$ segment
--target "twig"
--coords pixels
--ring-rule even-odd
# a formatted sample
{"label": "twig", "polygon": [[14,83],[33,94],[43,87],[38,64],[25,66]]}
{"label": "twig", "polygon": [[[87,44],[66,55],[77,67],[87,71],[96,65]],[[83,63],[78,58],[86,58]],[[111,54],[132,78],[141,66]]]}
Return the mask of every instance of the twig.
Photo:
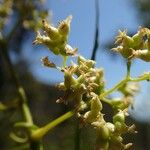
{"label": "twig", "polygon": [[68,119],[74,115],[74,112],[72,111],[70,111],[68,112],[54,120],[42,127],[32,132],[31,138],[36,141],[37,139],[37,141],[42,139],[49,131],[61,123]]}

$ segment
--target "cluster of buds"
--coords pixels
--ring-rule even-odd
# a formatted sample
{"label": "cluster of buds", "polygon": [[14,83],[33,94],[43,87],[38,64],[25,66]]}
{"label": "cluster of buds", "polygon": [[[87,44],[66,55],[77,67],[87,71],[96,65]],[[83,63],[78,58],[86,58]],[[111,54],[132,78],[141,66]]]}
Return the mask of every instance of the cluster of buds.
{"label": "cluster of buds", "polygon": [[110,103],[114,112],[113,119],[112,117],[113,122],[106,122],[103,117],[103,115],[100,116],[102,117],[98,120],[93,120],[96,122],[92,122],[92,124],[95,128],[97,131],[97,149],[107,150],[109,149],[114,150],[118,150],[116,149],[122,150],[129,149],[132,145],[132,143],[124,144],[123,145],[123,140],[122,135],[126,134],[127,133],[137,133],[135,129],[135,125],[134,124],[130,126],[126,125],[126,118],[128,115],[128,108],[132,105],[132,101],[135,94],[138,90],[138,86],[135,84],[133,84],[129,83],[131,84],[126,84],[122,86],[119,90],[123,95],[123,97],[118,99],[113,99],[109,102],[112,102]]}
{"label": "cluster of buds", "polygon": [[[97,149],[100,148],[105,150],[112,149],[122,149],[122,150],[130,148],[133,143],[123,144],[123,140],[122,135],[126,133],[135,133],[135,125],[127,126],[124,119],[128,116],[128,109],[132,102],[132,99],[138,90],[138,86],[135,84],[125,84],[118,89],[124,96],[120,99],[114,99],[110,101],[110,103],[114,111],[113,122],[107,122],[104,117],[104,114],[101,112],[103,107],[101,100],[99,95],[104,92],[104,88],[103,69],[99,69],[94,67],[95,63],[94,61],[86,59],[80,56],[78,56],[77,64],[73,63],[71,64],[73,65],[66,67],[60,69],[64,74],[64,81],[58,85],[58,88],[65,92],[65,96],[57,100],[57,102],[62,102],[66,104],[73,102],[77,115],[82,121],[82,125],[90,124],[96,130],[97,136]],[[44,65],[48,67],[55,68],[59,68],[55,64],[49,61],[47,57],[42,59]]]}
{"label": "cluster of buds", "polygon": [[[114,114],[112,118],[112,122],[108,122],[106,121],[102,112],[103,107],[102,103],[103,99],[108,99],[104,96],[102,96],[105,92],[105,86],[103,69],[95,67],[95,61],[85,58],[81,56],[77,56],[77,63],[72,62],[70,66],[59,67],[49,60],[47,56],[42,59],[44,66],[57,69],[61,71],[64,75],[64,82],[60,83],[58,86],[59,89],[64,91],[64,97],[60,98],[56,102],[60,103],[63,102],[64,104],[73,103],[74,109],[78,118],[80,119],[83,125],[89,124],[96,130],[97,136],[96,145],[96,149],[107,150],[115,150],[117,149],[122,150],[131,148],[132,143],[127,144],[123,144],[123,140],[122,135],[126,133],[136,133],[134,125],[129,126],[125,124],[125,119],[128,115],[128,109],[131,105],[135,94],[138,90],[138,86],[136,84],[126,83],[121,86],[118,90],[123,94],[123,97],[118,99],[111,99],[108,103],[112,108],[114,110]],[[42,36],[39,31],[36,38],[37,39],[33,42],[45,45],[56,55],[60,54],[61,56],[75,55],[76,49],[73,50],[67,43],[68,35],[70,29],[71,15],[66,20],[62,21],[57,28],[50,25],[44,20],[43,23],[44,30],[46,34]],[[112,49],[119,52],[126,58],[130,59],[128,58],[138,57],[142,59],[144,58],[140,56],[137,56],[137,52],[146,45],[148,46],[148,32],[145,40],[144,41],[145,34],[143,33],[150,31],[147,29],[143,29],[141,28],[139,32],[131,38],[126,35],[126,32],[120,32],[119,37],[118,35],[116,43],[120,45],[116,48]]]}
{"label": "cluster of buds", "polygon": [[70,30],[70,25],[72,18],[72,16],[70,16],[66,18],[66,19],[59,23],[58,27],[53,27],[53,26],[48,24],[45,19],[42,21],[45,35],[41,35],[39,31],[37,33],[36,40],[32,43],[35,44],[42,44],[48,47],[55,55],[59,55],[59,54],[63,56],[75,55],[76,51],[77,53],[77,48],[73,49],[70,45],[67,44],[69,32]]}
{"label": "cluster of buds", "polygon": [[118,52],[125,58],[130,60],[130,59],[134,58],[138,58],[144,61],[149,62],[150,60],[150,30],[147,28],[142,28],[140,27],[138,32],[134,35],[132,37],[128,36],[126,31],[119,31],[119,35],[116,37],[116,41],[115,44],[119,45],[111,50]]}
{"label": "cluster of buds", "polygon": [[63,99],[64,103],[68,103],[68,101],[72,101],[76,103],[75,107],[80,107],[77,109],[83,109],[82,107],[85,102],[83,101],[90,101],[93,97],[94,93],[95,94],[98,96],[100,94],[104,87],[103,74],[103,70],[94,68],[94,66],[95,62],[91,60],[88,60],[80,56],[78,56],[77,64],[73,63],[72,62],[72,66],[69,66],[61,69],[64,73],[64,82],[61,83],[57,86],[61,89],[65,91],[65,95]]}
{"label": "cluster of buds", "polygon": [[121,149],[119,150],[129,149],[132,145],[132,143],[124,144],[123,145],[123,140],[122,135],[126,134],[127,133],[137,133],[135,130],[135,126],[134,124],[130,126],[126,125],[125,118],[129,115],[128,113],[128,109],[132,104],[133,99],[136,93],[137,92],[139,91],[139,87],[137,83],[125,83],[123,86],[118,89],[123,95],[123,97],[121,98],[112,99],[110,103],[114,111],[113,122],[114,123],[108,122],[103,121],[105,120],[101,120],[104,122],[95,123],[93,124],[97,126],[98,134],[97,143],[98,141],[97,147],[101,148],[105,150],[112,149],[112,150]]}

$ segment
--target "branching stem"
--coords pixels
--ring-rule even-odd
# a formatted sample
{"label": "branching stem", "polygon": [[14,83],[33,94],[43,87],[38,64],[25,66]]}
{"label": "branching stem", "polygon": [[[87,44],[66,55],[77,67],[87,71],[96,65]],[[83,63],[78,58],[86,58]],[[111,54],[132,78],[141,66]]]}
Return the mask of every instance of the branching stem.
{"label": "branching stem", "polygon": [[68,119],[74,115],[74,112],[72,111],[70,111],[68,112],[54,120],[55,121],[52,121],[46,125],[34,131],[33,132],[31,136],[32,139],[35,140],[39,140],[43,138],[49,131],[61,123]]}

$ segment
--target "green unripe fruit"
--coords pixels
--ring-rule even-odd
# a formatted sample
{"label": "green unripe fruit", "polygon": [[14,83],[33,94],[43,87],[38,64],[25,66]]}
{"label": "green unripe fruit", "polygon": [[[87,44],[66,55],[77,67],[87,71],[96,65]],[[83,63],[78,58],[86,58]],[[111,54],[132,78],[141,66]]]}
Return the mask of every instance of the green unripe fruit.
{"label": "green unripe fruit", "polygon": [[101,128],[100,132],[101,132],[102,139],[108,139],[109,138],[110,132],[106,125],[105,125]]}

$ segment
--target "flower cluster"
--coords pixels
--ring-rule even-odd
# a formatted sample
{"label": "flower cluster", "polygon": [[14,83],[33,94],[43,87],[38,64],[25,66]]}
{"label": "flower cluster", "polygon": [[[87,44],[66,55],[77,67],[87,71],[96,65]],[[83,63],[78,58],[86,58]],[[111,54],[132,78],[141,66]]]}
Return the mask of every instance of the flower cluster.
{"label": "flower cluster", "polygon": [[73,55],[75,54],[77,50],[76,48],[74,49],[69,45],[67,44],[69,31],[70,31],[70,25],[72,18],[72,16],[70,16],[64,20],[63,21],[59,23],[58,27],[56,28],[51,25],[50,25],[44,20],[42,21],[44,30],[45,31],[45,35],[41,35],[39,31],[37,31],[37,33],[36,40],[32,43],[35,44],[42,44],[48,47],[54,54],[59,55],[66,56]]}
{"label": "flower cluster", "polygon": [[80,56],[78,56],[77,64],[73,63],[72,66],[62,68],[62,70],[64,73],[64,82],[61,83],[57,86],[61,89],[65,91],[65,98],[64,96],[63,100],[66,104],[69,100],[75,102],[77,107],[81,108],[85,102],[86,101],[90,100],[94,97],[98,96],[101,92],[102,91],[104,86],[103,77],[103,70],[94,68],[94,66],[95,62],[91,60],[88,60]]}
{"label": "flower cluster", "polygon": [[[138,78],[134,79],[130,78],[130,68],[127,64],[127,70],[128,70],[126,78],[119,83],[113,88],[109,90],[105,90],[104,73],[103,68],[95,68],[95,61],[77,55],[77,62],[71,62],[71,65],[61,67],[57,66],[46,57],[42,58],[42,62],[46,67],[55,68],[62,72],[64,75],[64,82],[58,84],[58,88],[64,91],[64,97],[60,98],[56,102],[60,103],[62,102],[66,104],[73,103],[74,108],[76,116],[80,119],[83,125],[90,124],[95,130],[97,134],[96,149],[107,150],[109,149],[114,150],[118,149],[120,150],[129,149],[133,143],[123,144],[123,140],[122,136],[126,133],[136,133],[135,129],[135,125],[126,126],[126,118],[129,114],[128,113],[128,108],[132,105],[135,94],[139,91],[139,87],[136,83],[128,82],[131,81],[138,81],[149,80],[149,73],[144,74]],[[68,56],[76,54],[76,49],[73,50],[72,47],[67,44],[68,36],[70,28],[71,16],[68,17],[68,18],[61,22],[57,28],[50,25],[44,20],[43,23],[43,27],[46,34],[42,36],[39,31],[36,37],[35,44],[42,44],[46,46],[56,55]],[[150,61],[149,54],[149,41],[150,33],[149,29],[145,28],[140,28],[137,34],[132,37],[127,36],[125,31],[123,32],[119,31],[119,34],[116,39],[116,43],[118,44],[118,48],[113,48],[113,50],[119,52],[124,57],[128,59],[128,63],[133,58],[139,58],[146,61]],[[105,116],[102,112],[103,108],[103,102],[104,102],[111,106],[114,112],[111,122],[105,120]],[[109,95],[114,91],[119,91],[123,96],[119,98],[115,98],[109,99]]]}
{"label": "flower cluster", "polygon": [[128,36],[126,31],[119,31],[119,35],[116,38],[116,42],[114,42],[118,45],[117,47],[112,49],[113,50],[120,53],[124,58],[130,59],[134,58],[138,58],[147,62],[149,62],[150,60],[150,30],[147,28],[139,28],[139,31],[134,35],[132,37]]}
{"label": "flower cluster", "polygon": [[93,123],[92,124],[96,125],[98,132],[97,131],[98,137],[98,142],[99,142],[98,146],[104,149],[110,149],[114,150],[118,149],[122,150],[130,148],[132,145],[132,143],[124,144],[123,145],[123,140],[122,135],[124,135],[126,133],[136,133],[134,124],[130,126],[126,125],[126,118],[129,114],[128,113],[128,108],[132,105],[133,99],[136,93],[139,89],[139,87],[137,84],[133,83],[126,83],[118,89],[123,95],[123,97],[119,98],[115,98],[111,100],[110,101],[110,105],[111,105],[114,112],[113,119],[112,117],[113,122],[107,122],[103,120],[99,122]]}

